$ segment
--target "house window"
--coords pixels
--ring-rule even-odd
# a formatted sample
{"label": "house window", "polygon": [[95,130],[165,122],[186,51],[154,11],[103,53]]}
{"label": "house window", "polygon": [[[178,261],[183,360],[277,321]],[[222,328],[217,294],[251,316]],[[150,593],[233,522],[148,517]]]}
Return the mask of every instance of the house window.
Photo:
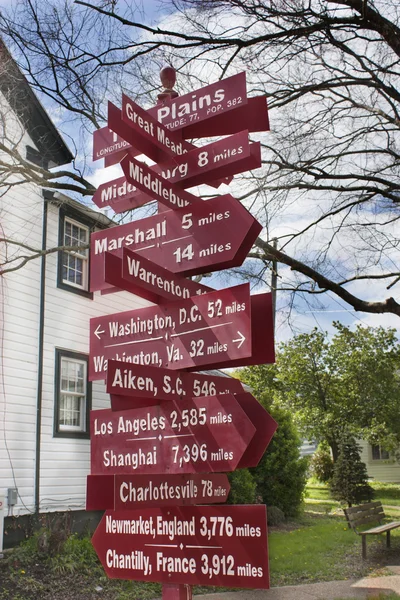
{"label": "house window", "polygon": [[55,387],[56,391],[55,414],[55,435],[69,437],[89,437],[89,413],[91,401],[91,384],[87,381],[88,367],[88,359],[86,355],[60,350],[56,350],[56,366]]}
{"label": "house window", "polygon": [[[62,281],[68,285],[71,285],[84,290],[88,290],[88,249],[78,249],[68,251],[63,251],[62,256]],[[64,228],[63,245],[77,247],[87,245],[89,238],[89,229],[66,217],[64,223]]]}
{"label": "house window", "polygon": [[93,298],[89,291],[89,249],[82,247],[89,243],[90,233],[90,227],[89,223],[80,221],[74,214],[70,215],[68,211],[60,210],[59,245],[67,248],[71,246],[71,250],[66,249],[59,253],[58,272],[58,287],[88,297]]}
{"label": "house window", "polygon": [[373,445],[371,446],[372,450],[372,460],[382,460],[389,459],[389,452],[381,447],[380,445]]}

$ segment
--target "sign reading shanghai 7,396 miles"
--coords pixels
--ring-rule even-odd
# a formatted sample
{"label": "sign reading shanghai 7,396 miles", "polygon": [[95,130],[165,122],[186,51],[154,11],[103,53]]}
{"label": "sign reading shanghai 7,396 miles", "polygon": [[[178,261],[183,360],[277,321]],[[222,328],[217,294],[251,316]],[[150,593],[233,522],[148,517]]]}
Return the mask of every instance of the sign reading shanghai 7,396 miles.
{"label": "sign reading shanghai 7,396 miles", "polygon": [[212,368],[218,362],[251,356],[251,337],[250,300],[249,283],[152,307],[97,317],[90,320],[90,357],[89,380],[105,379],[109,359],[173,369],[180,369],[199,366]]}
{"label": "sign reading shanghai 7,396 miles", "polygon": [[93,545],[107,574],[111,578],[152,581],[157,582],[261,589],[269,587],[266,509],[264,505],[225,506],[193,506],[132,509],[128,511],[118,511],[108,510],[104,515],[92,539]]}
{"label": "sign reading shanghai 7,396 miles", "polygon": [[176,402],[165,402],[158,406],[144,407],[122,411],[104,410],[91,411],[91,474],[97,475],[118,474],[171,474],[234,471],[241,458],[257,430],[233,395],[226,394],[218,396],[210,396],[185,400],[183,404]]}

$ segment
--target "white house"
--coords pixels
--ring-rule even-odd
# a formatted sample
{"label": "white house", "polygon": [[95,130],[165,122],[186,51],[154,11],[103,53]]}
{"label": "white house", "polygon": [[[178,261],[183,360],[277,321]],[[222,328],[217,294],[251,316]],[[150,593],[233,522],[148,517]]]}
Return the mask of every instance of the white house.
{"label": "white house", "polygon": [[[102,295],[88,292],[89,267],[88,250],[76,252],[54,252],[28,261],[22,268],[0,275],[0,495],[10,499],[8,514],[16,516],[49,511],[84,510],[86,479],[89,469],[89,409],[110,406],[103,382],[88,383],[89,318],[96,316],[141,307],[149,303],[128,293]],[[3,185],[0,200],[0,262],[2,270],[17,265],[23,255],[31,256],[33,249],[41,250],[88,241],[90,231],[114,225],[107,217],[62,194],[49,191],[33,184],[23,184],[9,187]],[[72,155],[43,108],[5,49],[0,47],[1,78],[0,82],[1,144],[15,144],[27,161],[37,165],[59,166],[71,162]],[[0,160],[10,160],[3,151]]]}

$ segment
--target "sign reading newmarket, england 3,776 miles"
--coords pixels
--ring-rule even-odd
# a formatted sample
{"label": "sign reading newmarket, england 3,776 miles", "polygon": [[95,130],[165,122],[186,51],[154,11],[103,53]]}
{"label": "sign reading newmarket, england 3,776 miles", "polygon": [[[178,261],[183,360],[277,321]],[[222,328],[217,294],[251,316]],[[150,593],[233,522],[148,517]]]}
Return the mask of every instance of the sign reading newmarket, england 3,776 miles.
{"label": "sign reading newmarket, england 3,776 miles", "polygon": [[255,588],[266,588],[269,581],[266,524],[266,510],[264,505],[244,506],[197,506],[138,509],[127,511],[106,511],[92,539],[94,547],[109,577],[185,584]]}
{"label": "sign reading newmarket, england 3,776 miles", "polygon": [[[272,299],[269,293],[250,296],[249,283],[218,290],[188,277],[241,266],[263,228],[246,208],[230,194],[216,195],[221,184],[229,185],[234,175],[261,167],[261,143],[249,140],[249,133],[269,130],[267,105],[264,97],[247,98],[244,72],[177,98],[173,89],[175,73],[171,66],[161,71],[164,88],[158,105],[146,111],[124,93],[121,108],[108,102],[108,125],[94,134],[94,160],[104,158],[106,167],[120,163],[123,176],[100,186],[93,199],[99,208],[109,206],[118,214],[157,200],[158,214],[90,234],[90,291],[108,293],[126,291],[154,304],[90,319],[89,380],[106,380],[112,408],[90,411],[91,468],[87,483],[87,510],[105,510],[92,541],[108,577],[161,582],[163,600],[191,600],[191,585],[269,588],[266,506],[258,505],[225,505],[231,487],[226,472],[258,465],[278,424],[236,378],[194,371],[274,362]],[[215,189],[202,198],[192,193],[194,186],[205,185]],[[191,140],[219,136],[217,140],[198,146]],[[143,163],[142,154],[155,164]]]}

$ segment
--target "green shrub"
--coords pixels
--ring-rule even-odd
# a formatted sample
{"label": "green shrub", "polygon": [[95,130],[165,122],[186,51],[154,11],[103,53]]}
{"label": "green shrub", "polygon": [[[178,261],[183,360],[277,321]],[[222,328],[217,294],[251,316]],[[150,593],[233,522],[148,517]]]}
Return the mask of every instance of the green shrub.
{"label": "green shrub", "polygon": [[333,475],[333,461],[330,450],[329,445],[325,442],[321,442],[318,446],[316,451],[311,458],[310,467],[311,471],[311,475],[321,482],[326,483],[330,481]]}
{"label": "green shrub", "polygon": [[256,501],[256,483],[248,469],[240,469],[228,474],[228,476],[231,487],[227,502],[229,504],[254,504]]}
{"label": "green shrub", "polygon": [[369,501],[372,499],[374,492],[372,488],[368,483],[368,478],[366,466],[361,460],[360,455],[360,447],[352,436],[345,435],[339,445],[339,455],[334,465],[334,470],[332,479],[330,485],[332,496],[338,501],[347,503],[348,507],[363,501]]}
{"label": "green shrub", "polygon": [[250,470],[257,485],[256,493],[267,506],[275,506],[282,510],[286,517],[296,515],[299,511],[303,501],[307,477],[308,462],[307,458],[300,458],[299,449],[301,444],[300,439],[289,412],[279,407],[269,407],[268,411],[278,424],[278,428],[258,466]]}

